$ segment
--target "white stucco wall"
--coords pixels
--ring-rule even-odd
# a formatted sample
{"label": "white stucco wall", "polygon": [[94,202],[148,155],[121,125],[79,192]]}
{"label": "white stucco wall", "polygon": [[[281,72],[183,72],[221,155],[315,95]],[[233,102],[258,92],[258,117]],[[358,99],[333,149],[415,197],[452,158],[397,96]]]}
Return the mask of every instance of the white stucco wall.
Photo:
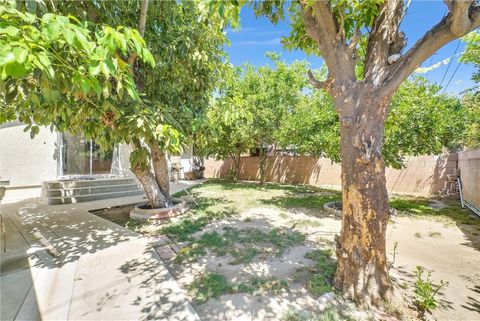
{"label": "white stucco wall", "polygon": [[115,174],[121,176],[131,177],[135,177],[135,176],[132,171],[131,173],[130,166],[130,161],[129,159],[132,148],[130,145],[122,144],[118,146],[118,153],[115,154],[119,156],[118,157],[114,157],[114,159],[112,163],[112,174]]}
{"label": "white stucco wall", "polygon": [[25,125],[15,122],[0,125],[0,175],[1,179],[9,179],[11,187],[23,186],[40,185],[42,181],[55,179],[57,175],[57,164],[56,155],[57,133],[52,131],[45,127],[41,127],[39,134],[32,140],[28,132],[23,132]]}

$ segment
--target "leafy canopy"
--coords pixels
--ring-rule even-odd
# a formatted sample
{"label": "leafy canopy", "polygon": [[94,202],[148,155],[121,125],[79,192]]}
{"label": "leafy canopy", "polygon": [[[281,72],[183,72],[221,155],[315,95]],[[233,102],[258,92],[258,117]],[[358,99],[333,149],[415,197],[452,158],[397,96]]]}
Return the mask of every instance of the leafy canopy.
{"label": "leafy canopy", "polygon": [[119,101],[135,102],[141,100],[134,83],[130,67],[125,63],[125,57],[131,52],[136,54],[142,61],[151,66],[155,65],[153,57],[149,50],[145,47],[145,43],[136,30],[123,27],[112,28],[108,26],[83,23],[71,16],[47,13],[40,17],[34,14],[21,12],[8,5],[0,5],[0,109],[0,123],[17,119],[28,125],[32,138],[39,130],[38,125],[54,125],[61,130],[67,129],[67,125],[82,125],[86,135],[93,134],[94,122],[108,122],[107,116],[114,110]]}

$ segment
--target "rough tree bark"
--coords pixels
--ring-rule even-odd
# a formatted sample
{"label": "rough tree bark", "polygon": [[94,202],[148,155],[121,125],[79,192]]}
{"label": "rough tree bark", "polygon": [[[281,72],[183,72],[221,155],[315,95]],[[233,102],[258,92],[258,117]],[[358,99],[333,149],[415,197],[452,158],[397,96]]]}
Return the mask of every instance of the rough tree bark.
{"label": "rough tree bark", "polygon": [[389,214],[389,205],[385,177],[385,167],[381,153],[383,143],[384,125],[392,95],[405,79],[430,56],[447,43],[464,35],[480,25],[480,8],[471,0],[462,1],[446,0],[449,13],[404,54],[400,54],[406,43],[405,35],[398,29],[405,14],[404,0],[384,0],[369,32],[364,64],[364,79],[357,79],[355,72],[361,29],[357,29],[351,39],[346,39],[342,21],[332,12],[329,1],[317,1],[301,0],[304,26],[307,33],[316,43],[328,68],[327,81],[318,81],[309,70],[308,74],[310,83],[316,88],[329,91],[340,119],[342,172],[342,195],[343,213],[341,233],[336,239],[338,265],[334,284],[345,296],[363,307],[378,305],[392,298],[393,288],[389,278],[385,244],[385,237]]}
{"label": "rough tree bark", "polygon": [[140,164],[130,169],[134,173],[141,184],[146,194],[148,201],[149,205],[153,208],[162,208],[167,206],[167,200],[162,193],[157,183],[155,178],[150,169],[141,168]]}
{"label": "rough tree bark", "polygon": [[153,144],[149,144],[150,149],[152,157],[152,161],[155,177],[157,183],[163,196],[166,200],[167,206],[171,205],[170,190],[170,183],[168,169],[168,165],[166,157],[165,152],[160,149],[157,145]]}
{"label": "rough tree bark", "polygon": [[[160,208],[167,207],[169,203],[169,194],[164,194],[161,189],[151,168],[150,162],[147,164],[138,164],[130,169],[136,176],[143,188],[146,194],[149,205],[153,208]],[[142,142],[138,139],[133,139],[133,147],[137,149],[142,148]]]}
{"label": "rough tree bark", "polygon": [[341,234],[336,239],[338,266],[335,282],[336,287],[347,297],[355,300],[362,305],[378,304],[383,300],[389,300],[392,294],[392,285],[388,276],[385,238],[389,215],[388,195],[386,187],[385,168],[381,153],[383,143],[384,125],[389,100],[376,101],[371,98],[366,97],[358,100],[358,116],[365,120],[361,122],[349,122],[349,117],[344,117],[341,126],[342,186],[342,194],[343,214]]}

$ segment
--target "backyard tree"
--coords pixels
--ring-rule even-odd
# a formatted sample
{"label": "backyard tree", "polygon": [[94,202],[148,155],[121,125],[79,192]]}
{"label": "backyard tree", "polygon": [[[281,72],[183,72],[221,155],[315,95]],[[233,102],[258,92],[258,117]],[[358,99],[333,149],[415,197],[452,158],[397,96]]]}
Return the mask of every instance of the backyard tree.
{"label": "backyard tree", "polygon": [[[69,112],[65,106],[59,105],[66,115],[55,119],[54,125],[61,131],[80,132],[88,138],[94,138],[103,147],[110,148],[117,143],[133,144],[134,149],[130,156],[131,168],[141,183],[147,195],[150,205],[155,208],[167,206],[170,202],[166,152],[179,153],[181,149],[188,141],[189,137],[208,102],[217,80],[221,76],[224,53],[222,46],[226,40],[224,32],[225,23],[219,15],[211,15],[202,3],[193,1],[157,1],[149,3],[144,0],[115,2],[111,1],[53,2],[31,7],[29,1],[23,4],[25,10],[31,9],[40,15],[50,11],[78,17],[79,24],[88,26],[105,24],[119,26],[139,27],[150,50],[141,51],[143,47],[137,45],[130,50],[124,52],[121,66],[130,72],[134,71],[134,77],[126,78],[128,83],[113,89],[113,93],[120,93],[120,99],[101,104],[91,105],[80,114]],[[116,46],[124,46],[124,41],[116,34],[109,34],[105,38]],[[154,66],[142,62],[143,51],[147,54],[150,62],[154,60],[162,62]],[[100,87],[100,91],[112,97],[111,85],[107,83]],[[136,101],[123,99],[124,90],[135,95]],[[88,66],[96,75],[103,72],[102,64],[97,68]],[[37,113],[42,113],[42,109],[36,108]],[[134,29],[132,34],[139,35]]]}
{"label": "backyard tree", "polygon": [[[448,96],[440,93],[441,87],[430,83],[423,77],[417,77],[403,83],[394,95],[390,107],[390,111],[385,124],[385,135],[382,153],[386,165],[396,168],[402,168],[405,156],[428,154],[440,154],[444,149],[455,150],[465,143],[467,127],[469,120],[469,109],[457,98]],[[316,91],[305,97],[300,104],[295,105],[282,124],[280,132],[280,142],[282,146],[295,146],[297,152],[301,154],[312,154],[326,157],[340,163],[340,127],[339,120],[331,99],[325,91]]]}
{"label": "backyard tree", "polygon": [[[342,192],[343,212],[341,234],[336,238],[338,264],[335,281],[336,288],[347,298],[351,299],[361,306],[380,305],[386,300],[392,300],[393,286],[389,277],[385,246],[385,237],[389,214],[389,207],[385,176],[385,166],[382,154],[385,126],[392,96],[405,79],[430,56],[443,46],[453,40],[463,36],[480,25],[480,8],[477,2],[472,0],[462,1],[446,0],[447,15],[429,30],[406,52],[401,52],[408,42],[400,27],[406,10],[404,0],[352,1],[325,1],[302,0],[289,3],[291,30],[290,36],[283,41],[286,48],[298,48],[310,53],[321,55],[328,70],[326,81],[320,81],[309,71],[309,79],[312,85],[330,93],[340,119],[340,151],[342,162]],[[261,2],[252,2],[257,13],[267,15],[274,23],[283,17],[284,0]],[[218,6],[221,10],[226,5],[222,2]]]}
{"label": "backyard tree", "polygon": [[256,143],[253,130],[253,116],[251,107],[245,99],[241,96],[241,92],[238,87],[241,86],[241,70],[238,68],[229,68],[223,83],[221,84],[218,97],[216,99],[212,99],[203,122],[200,126],[196,134],[196,151],[203,156],[210,156],[220,159],[232,158],[234,166],[232,177],[237,180],[240,167],[241,154],[249,151],[256,146]]}
{"label": "backyard tree", "polygon": [[[135,62],[135,56],[131,56],[129,62],[134,65],[136,80],[145,107],[136,116],[136,123],[130,123],[126,133],[131,136],[134,149],[131,155],[132,169],[141,182],[146,191],[151,190],[149,200],[152,207],[165,207],[170,201],[166,152],[179,153],[182,147],[187,144],[207,105],[218,80],[222,76],[224,52],[222,46],[227,41],[223,30],[226,26],[220,15],[211,15],[201,2],[193,1],[150,1],[141,1],[101,2],[85,1],[72,8],[67,2],[64,11],[74,10],[81,16],[94,16],[96,22],[134,26],[143,18],[144,38],[158,64],[153,69],[147,65]],[[122,109],[127,106],[118,106]]]}
{"label": "backyard tree", "polygon": [[302,95],[302,90],[306,88],[307,84],[305,80],[306,62],[296,61],[290,65],[280,60],[280,56],[272,53],[267,54],[272,60],[274,67],[272,68],[267,65],[260,67],[256,70],[250,66],[246,67],[244,78],[242,80],[243,86],[241,87],[243,100],[246,100],[252,110],[253,116],[253,131],[259,152],[259,166],[258,166],[260,182],[263,186],[265,182],[265,168],[267,156],[267,152],[266,148],[277,143],[279,130],[282,122],[289,110],[293,109],[300,99]]}
{"label": "backyard tree", "polygon": [[305,75],[307,63],[305,62],[296,61],[289,65],[280,60],[280,56],[273,53],[267,53],[267,56],[272,60],[273,68],[267,65],[256,68],[249,65],[245,66],[243,77],[239,80],[236,87],[239,91],[239,95],[253,115],[252,127],[250,133],[254,136],[259,153],[259,176],[262,186],[265,182],[265,171],[267,152],[266,148],[276,144],[280,127],[285,116],[298,102],[302,95],[302,90],[308,86],[304,76]]}
{"label": "backyard tree", "polygon": [[1,5],[0,10],[0,123],[17,119],[28,125],[25,130],[33,137],[39,132],[39,125],[51,125],[63,130],[67,122],[74,124],[81,122],[85,124],[84,131],[88,137],[94,133],[95,122],[106,122],[110,107],[120,101],[136,104],[140,101],[130,68],[125,60],[132,52],[149,65],[154,65],[153,57],[138,32],[129,28],[83,24],[74,18],[57,14],[47,13],[40,17],[36,15],[19,11],[13,7]]}

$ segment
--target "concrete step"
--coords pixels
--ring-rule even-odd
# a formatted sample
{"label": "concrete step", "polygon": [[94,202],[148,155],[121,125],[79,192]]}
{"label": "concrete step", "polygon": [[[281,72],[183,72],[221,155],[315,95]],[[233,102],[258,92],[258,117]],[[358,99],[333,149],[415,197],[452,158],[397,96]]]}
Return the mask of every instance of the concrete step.
{"label": "concrete step", "polygon": [[111,177],[106,178],[99,178],[89,179],[81,178],[77,179],[61,180],[46,182],[43,185],[43,193],[49,205],[74,203],[119,197],[139,195],[143,194],[143,189],[135,178]]}
{"label": "concrete step", "polygon": [[47,190],[54,189],[63,189],[84,187],[101,186],[123,185],[132,184],[137,184],[137,181],[133,178],[102,178],[100,179],[82,179],[62,180],[46,182],[45,186]]}
{"label": "concrete step", "polygon": [[85,195],[107,193],[125,191],[138,190],[142,188],[136,183],[132,184],[128,184],[101,186],[79,187],[59,189],[49,189],[47,192],[48,197],[64,197],[68,196],[68,197]]}
{"label": "concrete step", "polygon": [[71,196],[49,197],[48,200],[48,204],[51,205],[65,204],[92,201],[111,198],[132,196],[139,195],[145,193],[140,189],[135,189],[137,190],[121,191],[105,193],[91,194],[85,195]]}

